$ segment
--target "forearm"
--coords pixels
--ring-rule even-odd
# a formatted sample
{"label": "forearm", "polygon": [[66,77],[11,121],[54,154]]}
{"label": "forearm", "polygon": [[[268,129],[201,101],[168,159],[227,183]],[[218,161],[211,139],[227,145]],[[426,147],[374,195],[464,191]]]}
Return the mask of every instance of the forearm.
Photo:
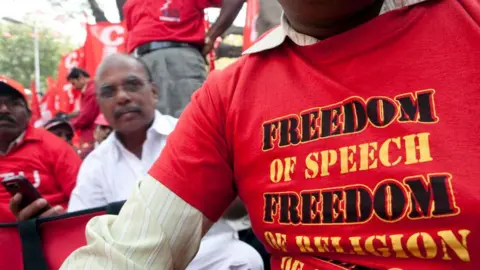
{"label": "forearm", "polygon": [[215,39],[224,33],[231,25],[240,11],[244,3],[244,0],[223,0],[221,10],[219,16],[215,22],[208,31],[207,36],[208,38]]}
{"label": "forearm", "polygon": [[154,179],[149,176],[137,184],[131,197],[124,206],[119,216],[105,216],[94,218],[88,223],[86,231],[88,245],[74,252],[63,265],[61,269],[83,269],[87,264],[92,269],[102,269],[109,265],[116,269],[131,269],[135,267],[141,269],[184,269],[193,258],[198,249],[203,232],[208,230],[212,223],[205,218],[202,213],[188,204]]}

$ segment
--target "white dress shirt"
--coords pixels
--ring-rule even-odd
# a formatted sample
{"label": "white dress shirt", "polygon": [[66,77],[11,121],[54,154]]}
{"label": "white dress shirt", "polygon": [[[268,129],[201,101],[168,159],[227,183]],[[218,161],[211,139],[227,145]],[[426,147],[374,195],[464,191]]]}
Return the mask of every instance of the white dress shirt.
{"label": "white dress shirt", "polygon": [[160,154],[166,143],[167,136],[172,132],[177,122],[175,118],[156,112],[154,122],[147,132],[147,138],[143,145],[141,160],[123,146],[116,136],[115,131],[91,153],[87,157],[84,161],[78,174],[76,186],[72,192],[68,208],[69,212],[104,206],[109,203],[126,200],[130,195],[137,180],[145,175]]}

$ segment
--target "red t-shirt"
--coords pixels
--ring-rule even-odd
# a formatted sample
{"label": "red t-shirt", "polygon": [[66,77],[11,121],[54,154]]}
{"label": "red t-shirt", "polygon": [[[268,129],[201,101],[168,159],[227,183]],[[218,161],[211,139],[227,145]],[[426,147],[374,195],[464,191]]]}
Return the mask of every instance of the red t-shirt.
{"label": "red t-shirt", "polygon": [[127,51],[131,52],[137,47],[145,43],[156,41],[172,41],[203,44],[205,37],[204,9],[211,7],[220,7],[222,0],[128,0],[124,6],[124,14],[126,25],[128,32],[127,47]]}
{"label": "red t-shirt", "polygon": [[96,126],[94,122],[100,111],[98,103],[96,97],[94,81],[92,80],[87,82],[87,85],[85,89],[81,94],[80,106],[80,110],[79,115],[72,120],[72,124],[75,130],[80,136],[81,143],[90,143],[94,142],[94,138],[93,134]]}
{"label": "red t-shirt", "polygon": [[202,89],[196,92],[150,174],[213,221],[217,220],[238,193],[247,207],[254,231],[272,254],[272,269],[355,269],[353,265],[379,269],[477,269],[480,264],[480,185],[477,180],[480,175],[480,109],[480,79],[478,66],[480,62],[480,5],[478,0],[445,0],[433,1],[388,13],[350,31],[310,46],[300,47],[287,40],[278,48],[244,57],[221,73],[212,74]]}
{"label": "red t-shirt", "polygon": [[[29,127],[27,130],[21,143],[16,146],[5,156],[0,156],[0,181],[7,177],[17,175],[22,175],[32,182],[41,195],[52,205],[61,205],[66,208],[72,191],[75,185],[77,174],[81,164],[80,158],[72,147],[62,140],[46,130]],[[0,187],[0,223],[11,222],[16,221],[9,209],[9,202],[11,197],[4,187]]]}

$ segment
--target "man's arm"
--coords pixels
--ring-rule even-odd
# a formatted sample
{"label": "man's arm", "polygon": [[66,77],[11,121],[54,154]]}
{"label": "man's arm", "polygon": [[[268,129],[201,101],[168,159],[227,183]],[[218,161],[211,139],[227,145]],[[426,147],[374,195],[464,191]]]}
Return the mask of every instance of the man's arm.
{"label": "man's arm", "polygon": [[119,216],[103,216],[92,219],[87,226],[86,233],[88,245],[76,251],[66,260],[61,269],[166,269],[185,269],[197,252],[202,236],[206,233],[213,223],[206,218],[201,212],[191,206],[152,177],[148,176],[136,184],[132,195],[123,207]]}
{"label": "man's arm", "polygon": [[58,146],[58,153],[51,153],[56,156],[54,156],[54,168],[55,180],[57,184],[62,190],[66,197],[69,198],[76,183],[77,178],[82,162],[82,161],[77,153],[74,148],[67,144],[62,142],[62,144]]}
{"label": "man's arm", "polygon": [[215,22],[210,28],[206,34],[205,43],[204,47],[202,51],[203,55],[207,55],[214,47],[215,40],[227,30],[232,24],[242,7],[245,0],[223,0],[222,3],[221,10],[219,16]]}

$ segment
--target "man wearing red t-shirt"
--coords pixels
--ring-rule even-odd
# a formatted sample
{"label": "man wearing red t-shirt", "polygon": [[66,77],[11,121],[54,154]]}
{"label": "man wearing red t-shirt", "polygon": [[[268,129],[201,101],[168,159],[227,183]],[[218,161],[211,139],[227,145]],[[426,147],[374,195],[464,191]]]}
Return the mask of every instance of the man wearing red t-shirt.
{"label": "man wearing red t-shirt", "polygon": [[[191,94],[202,85],[207,75],[205,57],[213,48],[214,42],[232,23],[239,12],[245,0],[160,0],[156,1],[142,0],[128,0],[124,6],[125,21],[128,32],[127,51],[144,60],[151,72],[160,90],[157,108],[161,113],[178,117],[190,100]],[[204,9],[212,7],[221,7],[221,11],[219,17],[206,34],[204,19]]]}
{"label": "man wearing red t-shirt", "polygon": [[[77,251],[67,263],[78,268],[88,263],[92,267],[110,262],[116,265],[150,265],[149,256],[155,257],[156,266],[165,269],[181,268],[198,246],[190,239],[201,236],[200,227],[204,230],[211,221],[216,221],[237,194],[246,205],[255,232],[272,255],[272,269],[304,270],[325,269],[478,269],[480,264],[480,186],[477,181],[480,174],[480,109],[480,79],[478,67],[480,60],[480,0],[385,1],[389,4],[408,6],[379,15],[384,1],[364,0],[313,1],[307,0],[280,0],[285,12],[281,25],[255,44],[244,57],[220,73],[212,74],[184,112],[160,157],[142,181],[118,217],[98,217],[87,228],[90,245]],[[162,235],[162,242],[153,245],[155,235]],[[158,228],[143,234],[145,227]],[[137,250],[125,256],[123,250]],[[159,198],[167,198],[169,207]],[[184,249],[187,242],[191,249]]]}
{"label": "man wearing red t-shirt", "polygon": [[95,128],[95,120],[100,112],[95,93],[95,86],[93,80],[90,79],[90,75],[84,70],[77,68],[73,68],[70,72],[67,77],[68,82],[70,82],[74,88],[81,91],[80,106],[80,111],[73,114],[76,117],[72,120],[72,124],[76,132],[78,132],[80,137],[80,143],[94,144],[94,139],[93,135]]}
{"label": "man wearing red t-shirt", "polygon": [[[40,199],[23,209],[17,208],[21,201],[21,195],[17,194],[13,199],[4,187],[0,187],[0,223],[15,221],[15,215],[18,220],[24,220],[34,215],[48,203],[53,207],[40,216],[48,216],[62,213],[68,203],[70,195],[75,185],[76,178],[81,162],[73,148],[60,138],[43,129],[37,129],[29,124],[31,115],[22,86],[11,79],[0,76],[0,181],[7,177],[21,175],[28,179],[45,199]],[[13,213],[9,210],[9,203]]]}

